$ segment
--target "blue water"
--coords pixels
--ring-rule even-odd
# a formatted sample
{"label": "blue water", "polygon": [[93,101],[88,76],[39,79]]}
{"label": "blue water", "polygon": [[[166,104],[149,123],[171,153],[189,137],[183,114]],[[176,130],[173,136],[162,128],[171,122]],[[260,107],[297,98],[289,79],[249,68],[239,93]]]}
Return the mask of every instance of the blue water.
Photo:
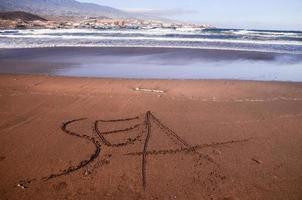
{"label": "blue water", "polygon": [[101,77],[134,78],[192,79],[232,79],[273,81],[302,81],[302,32],[298,31],[245,30],[237,29],[207,29],[185,30],[163,29],[135,30],[128,29],[108,30],[84,29],[37,29],[33,30],[0,30],[0,73],[44,74],[70,76]]}
{"label": "blue water", "polygon": [[108,30],[85,29],[41,29],[37,30],[0,30],[0,48],[17,48],[40,47],[129,47],[157,47],[203,49],[238,50],[266,52],[272,52],[296,54],[302,54],[302,32],[298,31],[245,30],[239,29],[199,29],[188,31],[169,29],[132,30],[130,29]]}

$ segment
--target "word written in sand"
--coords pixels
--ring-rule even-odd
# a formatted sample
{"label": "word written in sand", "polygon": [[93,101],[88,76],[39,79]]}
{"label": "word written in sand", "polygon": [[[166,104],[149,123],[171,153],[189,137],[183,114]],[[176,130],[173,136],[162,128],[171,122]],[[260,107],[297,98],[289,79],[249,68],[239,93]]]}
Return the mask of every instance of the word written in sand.
{"label": "word written in sand", "polygon": [[[68,127],[76,123],[80,123],[88,118],[74,119],[63,123],[61,127],[63,132],[69,135],[89,142],[94,145],[95,149],[93,153],[91,153],[90,157],[81,161],[77,166],[70,166],[66,169],[63,170],[58,173],[51,174],[42,178],[37,179],[25,180],[19,182],[18,186],[24,189],[32,182],[39,180],[45,181],[73,173],[95,161],[101,155],[101,146],[105,146],[109,148],[118,148],[136,144],[141,146],[141,151],[137,152],[126,152],[124,156],[141,156],[141,180],[142,186],[145,190],[147,186],[147,164],[148,156],[165,155],[180,153],[188,153],[195,154],[207,161],[215,164],[215,161],[209,156],[199,151],[205,148],[222,146],[225,145],[246,142],[250,139],[238,140],[233,140],[222,142],[216,142],[208,144],[195,145],[191,145],[172,130],[165,125],[151,112],[148,111],[144,114],[137,117],[109,120],[95,120],[93,126],[93,132],[96,133],[96,137],[81,134],[70,130]],[[149,145],[151,138],[155,138],[157,136],[151,137],[153,133],[152,130],[155,126],[164,134],[175,143],[178,145],[178,148],[165,149],[161,150],[157,149],[149,150]],[[102,131],[103,129],[101,125],[107,123],[113,124],[117,123],[134,124],[122,129],[118,129],[107,131]],[[124,141],[119,143],[109,140],[108,137],[113,134],[122,134],[126,137]],[[134,137],[130,138],[125,135],[131,131],[137,133]],[[110,157],[114,157],[114,155],[110,155]]]}

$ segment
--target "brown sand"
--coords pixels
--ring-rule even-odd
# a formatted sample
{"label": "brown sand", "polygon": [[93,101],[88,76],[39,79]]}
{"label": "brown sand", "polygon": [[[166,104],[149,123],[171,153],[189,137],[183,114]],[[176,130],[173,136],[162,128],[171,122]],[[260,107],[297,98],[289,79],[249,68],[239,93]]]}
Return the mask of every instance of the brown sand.
{"label": "brown sand", "polygon": [[[0,199],[227,199],[302,199],[302,83],[292,83],[233,81],[126,80],[51,77],[38,76],[0,75]],[[134,91],[135,87],[162,90],[165,93]]]}

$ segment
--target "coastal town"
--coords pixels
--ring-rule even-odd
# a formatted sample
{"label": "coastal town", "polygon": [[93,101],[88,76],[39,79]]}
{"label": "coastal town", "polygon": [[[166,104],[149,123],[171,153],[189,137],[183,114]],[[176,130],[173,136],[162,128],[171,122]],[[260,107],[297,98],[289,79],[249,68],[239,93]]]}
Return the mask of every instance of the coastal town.
{"label": "coastal town", "polygon": [[154,28],[173,29],[191,30],[209,28],[213,27],[209,25],[199,24],[180,23],[174,22],[168,22],[156,20],[149,20],[127,19],[102,19],[92,18],[88,18],[79,22],[62,22],[60,23],[58,28],[83,28],[104,29],[119,29],[123,28],[128,29],[156,29]]}
{"label": "coastal town", "polygon": [[22,29],[31,28],[47,28],[52,29],[56,28],[63,29],[72,29],[76,28],[87,29],[146,29],[154,29],[158,28],[167,29],[175,29],[180,30],[191,31],[208,28],[214,28],[210,25],[176,22],[153,20],[131,19],[121,19],[103,18],[87,17],[78,19],[74,18],[72,19],[44,18],[34,15],[27,13],[22,12],[18,15],[14,13],[13,18],[8,16],[0,18],[0,28]]}

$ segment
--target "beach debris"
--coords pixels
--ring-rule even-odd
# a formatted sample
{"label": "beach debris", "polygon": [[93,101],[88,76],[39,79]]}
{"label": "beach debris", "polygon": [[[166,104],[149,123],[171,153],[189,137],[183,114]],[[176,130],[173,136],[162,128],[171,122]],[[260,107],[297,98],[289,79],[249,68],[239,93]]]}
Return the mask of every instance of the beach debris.
{"label": "beach debris", "polygon": [[261,160],[254,158],[252,158],[252,161],[257,162],[255,163],[261,164],[263,162]]}
{"label": "beach debris", "polygon": [[27,187],[20,183],[18,184],[17,185],[17,186],[23,189],[27,188]]}
{"label": "beach debris", "polygon": [[133,89],[136,91],[148,92],[161,93],[165,93],[163,92],[165,91],[161,90],[152,89],[142,88],[137,87]]}
{"label": "beach debris", "polygon": [[22,189],[25,189],[29,187],[27,185],[32,181],[23,180],[21,181],[17,184],[17,188],[18,187]]}
{"label": "beach debris", "polygon": [[25,189],[29,187],[27,186],[38,179],[34,178],[32,179],[27,179],[19,181],[19,184],[18,182],[17,187],[22,188],[20,189]]}

